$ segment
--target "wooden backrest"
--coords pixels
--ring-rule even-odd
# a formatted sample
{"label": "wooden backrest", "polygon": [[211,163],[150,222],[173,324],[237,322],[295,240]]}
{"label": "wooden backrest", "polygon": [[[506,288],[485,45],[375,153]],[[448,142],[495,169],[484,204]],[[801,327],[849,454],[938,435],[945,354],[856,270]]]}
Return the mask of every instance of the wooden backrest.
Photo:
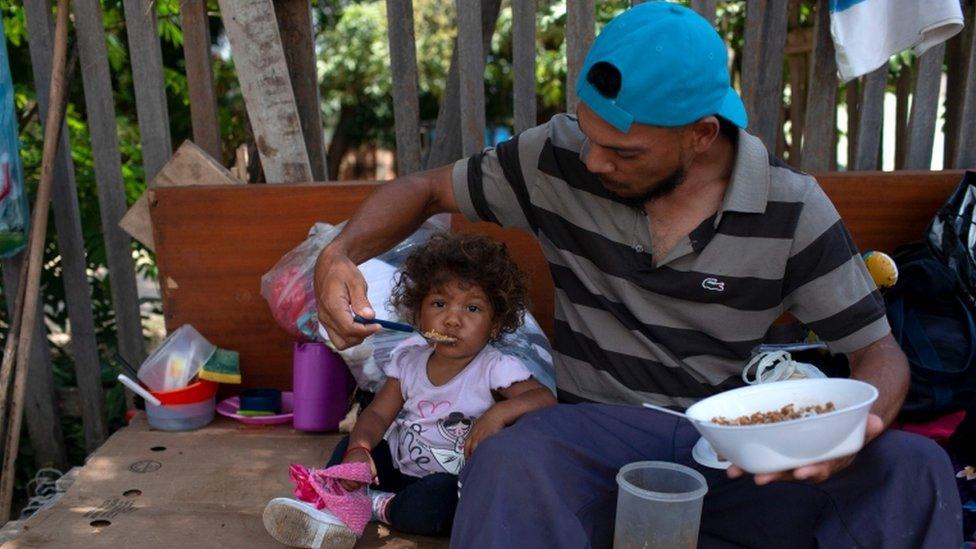
{"label": "wooden backrest", "polygon": [[[285,253],[301,242],[315,221],[334,223],[347,219],[373,188],[369,185],[256,185],[217,187],[178,187],[154,189],[150,198],[166,325],[170,330],[189,322],[216,345],[240,351],[245,386],[291,387],[291,338],[275,324],[260,293],[260,279]],[[818,178],[852,232],[859,248],[890,251],[900,244],[920,239],[929,221],[963,175],[957,172],[859,172],[826,174]],[[455,215],[453,222],[455,230],[483,232],[505,241],[522,268],[529,274],[531,309],[545,331],[552,335],[553,287],[540,247],[530,234],[483,223],[470,223]]]}

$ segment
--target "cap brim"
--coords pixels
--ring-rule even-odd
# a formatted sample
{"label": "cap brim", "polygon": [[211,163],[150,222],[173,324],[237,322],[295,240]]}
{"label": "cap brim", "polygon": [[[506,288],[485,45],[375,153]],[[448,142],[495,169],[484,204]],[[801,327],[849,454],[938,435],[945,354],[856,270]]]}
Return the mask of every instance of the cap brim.
{"label": "cap brim", "polygon": [[730,87],[727,93],[717,114],[730,122],[743,129],[748,126],[748,116],[744,105],[739,95],[734,89]]}

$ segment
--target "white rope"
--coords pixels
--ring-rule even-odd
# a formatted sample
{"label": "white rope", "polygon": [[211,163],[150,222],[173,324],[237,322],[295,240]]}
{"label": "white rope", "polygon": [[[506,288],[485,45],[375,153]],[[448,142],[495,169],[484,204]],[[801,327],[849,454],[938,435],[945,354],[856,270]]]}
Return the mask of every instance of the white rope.
{"label": "white rope", "polygon": [[[778,350],[756,354],[747,364],[742,371],[742,379],[746,384],[753,385],[781,381],[793,378],[812,378],[827,377],[813,365],[794,361],[789,352]],[[751,373],[754,368],[756,373]]]}
{"label": "white rope", "polygon": [[[789,352],[782,351],[774,351],[758,354],[752,358],[742,371],[742,378],[745,383],[752,385],[766,383],[788,379],[795,373],[796,367]],[[750,372],[755,366],[755,374],[750,377]]]}
{"label": "white rope", "polygon": [[19,519],[24,520],[43,510],[52,507],[67,489],[60,482],[63,476],[61,471],[51,468],[42,468],[36,472],[35,477],[29,480],[26,487],[28,495],[31,495],[27,504],[20,513]]}

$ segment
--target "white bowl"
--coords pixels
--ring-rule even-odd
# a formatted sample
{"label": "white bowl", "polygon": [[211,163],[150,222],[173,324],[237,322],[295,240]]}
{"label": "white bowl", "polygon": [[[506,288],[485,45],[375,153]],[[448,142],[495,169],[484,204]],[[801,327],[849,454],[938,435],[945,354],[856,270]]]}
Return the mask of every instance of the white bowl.
{"label": "white bowl", "polygon": [[[719,455],[751,473],[773,473],[856,453],[863,445],[867,416],[879,393],[874,386],[857,380],[836,378],[791,380],[734,389],[705,399],[688,408],[685,413]],[[808,406],[822,405],[833,401],[835,411],[783,422],[740,426],[721,425],[710,421],[716,417],[735,418],[755,413],[778,410],[791,403],[798,409]]]}

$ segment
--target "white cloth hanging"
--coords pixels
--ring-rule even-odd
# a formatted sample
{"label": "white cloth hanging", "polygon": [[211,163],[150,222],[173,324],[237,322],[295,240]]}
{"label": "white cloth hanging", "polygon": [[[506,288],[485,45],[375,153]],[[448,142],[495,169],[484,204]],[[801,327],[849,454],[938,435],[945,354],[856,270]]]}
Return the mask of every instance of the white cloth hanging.
{"label": "white cloth hanging", "polygon": [[831,31],[835,46],[838,69],[841,80],[846,81],[868,73],[882,66],[891,56],[913,46],[917,55],[950,38],[962,30],[964,21],[959,0],[830,0]]}

